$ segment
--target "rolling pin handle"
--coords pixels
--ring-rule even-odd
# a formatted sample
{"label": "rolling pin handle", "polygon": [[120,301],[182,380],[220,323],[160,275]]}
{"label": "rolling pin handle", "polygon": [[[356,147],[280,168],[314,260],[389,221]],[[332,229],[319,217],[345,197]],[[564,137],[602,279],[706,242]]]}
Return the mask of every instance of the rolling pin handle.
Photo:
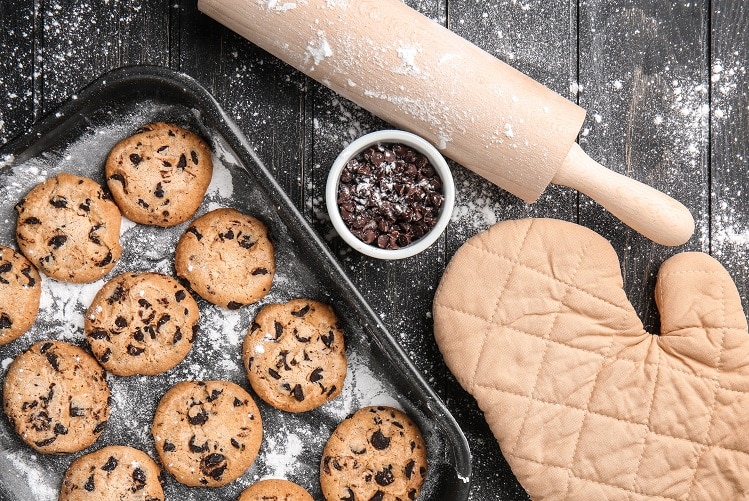
{"label": "rolling pin handle", "polygon": [[694,230],[694,221],[692,215],[684,205],[665,194],[647,185],[606,168],[592,159],[575,142],[560,168],[555,174],[552,182],[573,188],[589,196],[630,227],[657,243],[667,246],[681,245],[689,240]]}

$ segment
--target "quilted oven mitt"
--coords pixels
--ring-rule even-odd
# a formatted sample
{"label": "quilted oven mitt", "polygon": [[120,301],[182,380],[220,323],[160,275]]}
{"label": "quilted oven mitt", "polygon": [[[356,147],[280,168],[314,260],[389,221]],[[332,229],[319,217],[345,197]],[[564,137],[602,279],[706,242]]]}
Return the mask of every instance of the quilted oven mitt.
{"label": "quilted oven mitt", "polygon": [[529,219],[499,223],[465,243],[449,263],[434,300],[435,337],[449,367],[464,388],[476,398],[512,470],[532,498],[591,500],[733,500],[749,498],[749,333],[737,290],[726,270],[706,253],[681,253],[667,260],[660,269],[655,294],[661,317],[661,335],[647,333],[625,294],[617,254],[605,239],[592,231],[571,223],[547,219]]}

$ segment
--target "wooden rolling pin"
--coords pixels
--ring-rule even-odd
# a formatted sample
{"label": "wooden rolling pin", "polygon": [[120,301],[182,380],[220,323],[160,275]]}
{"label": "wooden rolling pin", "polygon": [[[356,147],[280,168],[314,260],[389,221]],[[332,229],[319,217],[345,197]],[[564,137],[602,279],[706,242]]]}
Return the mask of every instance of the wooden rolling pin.
{"label": "wooden rolling pin", "polygon": [[690,239],[695,226],[690,212],[682,204],[655,189],[603,167],[585,154],[575,142],[586,113],[583,109],[397,0],[199,0],[198,9],[272,54],[388,122],[426,138],[454,160],[529,203],[536,201],[550,182],[575,188],[591,197],[632,228],[662,245],[679,245]]}

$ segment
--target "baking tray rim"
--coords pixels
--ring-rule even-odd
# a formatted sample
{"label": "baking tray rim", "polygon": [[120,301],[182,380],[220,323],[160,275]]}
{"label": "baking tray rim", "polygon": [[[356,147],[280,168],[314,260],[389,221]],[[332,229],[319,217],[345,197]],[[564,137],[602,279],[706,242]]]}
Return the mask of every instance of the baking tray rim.
{"label": "baking tray rim", "polygon": [[464,433],[442,400],[431,387],[350,279],[322,239],[302,215],[265,165],[246,136],[213,95],[200,83],[190,75],[164,66],[140,65],[128,65],[107,71],[88,84],[53,111],[47,114],[0,148],[0,170],[8,164],[22,163],[25,158],[34,156],[34,145],[53,132],[59,133],[61,125],[71,117],[81,112],[101,95],[119,86],[152,84],[178,92],[186,100],[188,105],[197,109],[226,142],[243,167],[251,165],[261,173],[254,176],[270,198],[277,202],[275,209],[292,236],[305,236],[296,240],[299,245],[319,255],[326,268],[317,275],[325,277],[339,289],[346,302],[354,306],[358,315],[368,321],[360,327],[368,335],[374,334],[374,339],[388,359],[399,362],[396,369],[408,377],[408,381],[415,391],[424,398],[425,405],[441,420],[438,424],[451,439],[448,448],[454,459],[451,485],[454,489],[452,500],[459,501],[468,499],[472,469],[470,448]]}

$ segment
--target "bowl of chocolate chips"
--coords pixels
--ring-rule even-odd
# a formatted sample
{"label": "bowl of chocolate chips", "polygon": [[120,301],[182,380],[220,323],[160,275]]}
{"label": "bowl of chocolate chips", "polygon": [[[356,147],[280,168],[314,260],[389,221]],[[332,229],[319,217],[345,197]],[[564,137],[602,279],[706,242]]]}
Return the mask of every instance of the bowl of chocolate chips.
{"label": "bowl of chocolate chips", "polygon": [[436,148],[424,139],[414,134],[398,130],[382,130],[365,135],[352,142],[339,154],[329,173],[326,186],[326,203],[329,216],[336,231],[349,246],[366,255],[382,259],[400,259],[412,256],[426,249],[442,234],[450,219],[454,205],[455,191],[452,175],[446,161]]}

